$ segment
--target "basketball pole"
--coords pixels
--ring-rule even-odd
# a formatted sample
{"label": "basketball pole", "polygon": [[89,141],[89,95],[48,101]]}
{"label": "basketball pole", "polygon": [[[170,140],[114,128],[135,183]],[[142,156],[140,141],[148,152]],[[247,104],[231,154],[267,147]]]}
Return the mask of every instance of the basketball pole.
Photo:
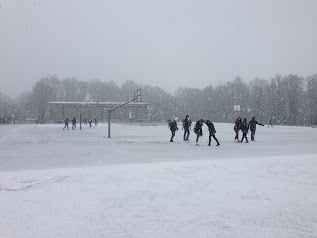
{"label": "basketball pole", "polygon": [[82,114],[83,114],[91,110],[92,109],[87,109],[89,110],[86,110],[80,113],[80,130],[82,130]]}
{"label": "basketball pole", "polygon": [[108,111],[108,138],[111,138],[111,132],[110,128],[111,120],[111,112],[134,101],[134,102],[137,101],[141,101],[141,89],[137,89],[139,90],[135,90],[134,93],[133,98],[127,102],[124,103],[120,105],[109,110]]}
{"label": "basketball pole", "polygon": [[[89,108],[91,109],[88,109],[82,112],[80,112],[80,130],[82,130],[82,114],[83,114],[91,110],[93,108]],[[99,101],[99,99],[96,103],[96,106],[94,107],[98,107]]]}

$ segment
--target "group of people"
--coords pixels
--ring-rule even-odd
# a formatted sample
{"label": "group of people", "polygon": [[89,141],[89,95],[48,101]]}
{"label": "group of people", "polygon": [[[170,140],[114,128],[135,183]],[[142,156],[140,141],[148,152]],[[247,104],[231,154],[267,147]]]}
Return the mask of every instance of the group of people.
{"label": "group of people", "polygon": [[[248,122],[246,118],[241,119],[241,117],[236,118],[234,127],[235,135],[234,141],[237,142],[242,143],[245,138],[245,143],[249,143],[247,135],[250,129],[251,133],[251,141],[255,141],[256,125],[264,126],[263,124],[256,121],[255,116]],[[209,133],[209,142],[208,146],[212,145],[211,144],[211,137],[213,137],[216,142],[216,146],[221,145],[215,135],[216,134],[216,130],[213,123],[209,120],[199,119],[195,124],[194,128],[194,132],[196,135],[196,144],[198,144],[199,139],[203,134],[202,128],[204,123],[207,125]],[[192,122],[187,114],[182,122],[183,130],[184,130],[183,139],[185,141],[189,141],[189,138]],[[178,119],[176,116],[173,120],[168,120],[168,125],[172,133],[171,137],[170,142],[175,142],[173,141],[175,134],[178,129],[177,123]],[[72,123],[72,130],[76,130],[76,125],[77,121],[75,116],[71,121]],[[69,118],[67,117],[64,121],[65,125],[63,129],[64,131],[65,129],[69,130],[68,125],[69,127]],[[88,122],[91,128],[92,126],[92,119],[87,120],[85,117],[84,122],[84,126]],[[239,135],[240,129],[242,132],[242,137],[239,141]],[[97,120],[95,117],[94,122],[97,127]],[[269,126],[273,124],[271,118]]]}
{"label": "group of people", "polygon": [[[264,126],[263,124],[256,121],[255,117],[251,117],[253,118],[248,122],[246,118],[241,119],[241,117],[237,117],[235,121],[234,130],[236,134],[235,135],[234,141],[237,142],[242,143],[244,140],[245,138],[246,142],[244,143],[249,143],[247,136],[249,129],[251,132],[251,141],[255,141],[256,125],[259,125]],[[241,130],[243,135],[241,140],[239,140],[239,131]]]}
{"label": "group of people", "polygon": [[[196,134],[196,144],[198,144],[199,139],[203,134],[202,129],[204,122],[207,126],[209,131],[209,142],[208,146],[212,145],[211,144],[211,138],[212,136],[217,143],[216,146],[219,146],[220,144],[218,140],[215,135],[216,131],[214,125],[210,120],[205,120],[201,119],[196,122],[194,129],[194,133]],[[189,138],[192,121],[190,120],[189,115],[186,115],[186,116],[182,123],[184,131],[183,140],[185,141],[189,141]],[[170,142],[174,142],[173,141],[175,134],[175,133],[178,129],[177,124],[178,118],[176,117],[172,120],[168,120],[168,124],[172,134],[170,141]]]}
{"label": "group of people", "polygon": [[[256,125],[264,126],[263,124],[258,122],[254,117],[248,122],[246,118],[241,119],[241,117],[236,118],[234,127],[235,135],[234,141],[241,143],[245,140],[245,143],[249,143],[247,135],[250,129],[251,133],[251,141],[255,141]],[[216,142],[216,146],[221,145],[215,135],[216,131],[214,124],[209,120],[205,120],[201,119],[196,122],[194,128],[194,132],[196,135],[196,144],[198,144],[199,139],[203,134],[202,128],[204,123],[207,125],[209,133],[209,142],[208,146],[212,145],[211,144],[211,137],[213,137]],[[184,131],[183,140],[185,141],[189,141],[189,137],[192,122],[187,114],[185,118],[182,122],[183,127]],[[170,142],[174,142],[175,133],[178,129],[177,124],[178,119],[176,116],[173,120],[168,120],[168,125],[172,134],[171,137]],[[239,133],[241,129],[242,135],[241,141],[239,139]],[[272,126],[272,120],[270,120],[269,126]]]}
{"label": "group of people", "polygon": [[[64,120],[64,123],[65,125],[63,129],[64,131],[67,127],[67,130],[69,130],[69,126],[68,128],[69,124],[69,120],[70,121],[68,117]],[[72,130],[75,130],[76,129],[76,125],[77,121],[75,116],[71,121],[72,123]]]}
{"label": "group of people", "polygon": [[[70,121],[68,117],[64,120],[65,127],[64,125],[63,131],[64,130],[67,128],[68,131],[69,129],[69,121]],[[71,121],[72,123],[72,130],[76,130],[76,125],[77,121],[75,116]],[[90,126],[91,128],[92,126],[92,122],[94,121],[90,118],[88,121],[87,118],[85,118],[84,121],[84,125],[88,124],[86,123],[88,122]],[[96,117],[94,120],[95,124],[96,127],[98,122],[97,120]]]}
{"label": "group of people", "polygon": [[[92,118],[91,118],[87,120],[87,118],[84,118],[84,125],[87,125],[87,121],[90,126],[91,128],[92,126],[92,122],[93,122]],[[98,122],[96,118],[95,117],[94,120],[95,125],[96,127]]]}

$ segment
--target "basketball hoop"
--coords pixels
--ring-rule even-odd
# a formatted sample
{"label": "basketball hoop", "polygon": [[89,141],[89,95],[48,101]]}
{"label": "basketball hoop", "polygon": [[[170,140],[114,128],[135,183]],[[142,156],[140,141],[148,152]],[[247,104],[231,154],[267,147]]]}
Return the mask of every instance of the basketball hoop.
{"label": "basketball hoop", "polygon": [[236,111],[240,111],[240,105],[234,105],[234,109],[235,113]]}

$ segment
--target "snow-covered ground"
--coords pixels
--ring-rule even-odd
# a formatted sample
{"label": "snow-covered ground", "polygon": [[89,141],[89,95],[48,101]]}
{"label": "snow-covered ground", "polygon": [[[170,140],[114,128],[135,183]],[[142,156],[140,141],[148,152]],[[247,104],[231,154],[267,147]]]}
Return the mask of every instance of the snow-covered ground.
{"label": "snow-covered ground", "polygon": [[245,144],[234,143],[233,124],[216,124],[217,136],[222,146],[216,147],[213,138],[211,147],[207,147],[208,141],[206,126],[204,126],[204,136],[200,141],[200,146],[195,145],[193,132],[188,143],[182,141],[182,130],[178,130],[174,143],[169,143],[170,133],[166,125],[146,126],[114,124],[112,128],[112,139],[107,139],[107,127],[101,124],[96,127],[64,131],[61,125],[22,125],[0,126],[0,237],[28,237],[32,238],[53,237],[108,237],[169,237],[173,238],[196,237],[286,237],[317,237],[317,129],[301,127],[258,127],[256,141]]}

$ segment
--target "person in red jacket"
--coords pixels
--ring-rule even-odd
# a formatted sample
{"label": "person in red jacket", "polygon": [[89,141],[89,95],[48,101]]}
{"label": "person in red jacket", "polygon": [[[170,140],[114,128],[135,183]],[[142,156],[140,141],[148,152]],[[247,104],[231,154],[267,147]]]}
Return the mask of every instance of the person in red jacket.
{"label": "person in red jacket", "polygon": [[238,140],[236,141],[239,142],[239,130],[240,132],[242,122],[241,117],[239,117],[237,118],[236,119],[234,127],[234,130],[236,134],[235,139],[234,137],[234,141]]}

